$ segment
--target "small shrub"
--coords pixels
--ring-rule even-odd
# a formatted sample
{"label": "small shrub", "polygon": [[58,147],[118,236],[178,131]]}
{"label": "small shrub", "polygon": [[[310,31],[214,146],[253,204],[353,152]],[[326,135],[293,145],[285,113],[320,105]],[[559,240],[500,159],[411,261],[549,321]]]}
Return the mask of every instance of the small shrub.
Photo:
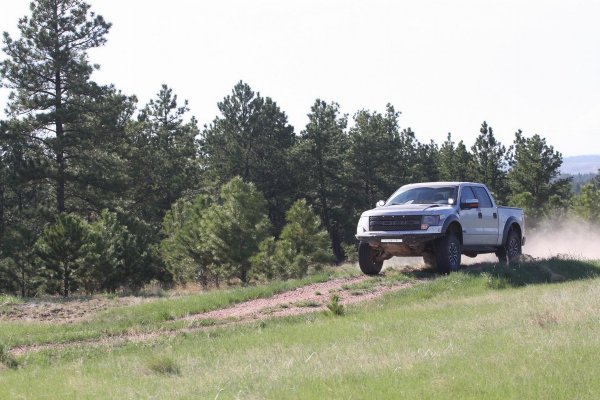
{"label": "small shrub", "polygon": [[344,253],[346,256],[346,262],[350,263],[354,263],[353,264],[358,262],[358,257],[357,246],[353,244],[343,244],[342,246]]}
{"label": "small shrub", "polygon": [[344,306],[340,303],[340,299],[339,295],[335,294],[333,294],[330,299],[330,301],[327,305],[327,307],[332,314],[335,315],[340,316],[344,315],[345,311]]}
{"label": "small shrub", "polygon": [[156,280],[152,280],[143,286],[136,295],[143,297],[167,297],[168,293],[164,290],[160,282]]}
{"label": "small shrub", "polygon": [[159,356],[149,360],[148,364],[148,368],[155,373],[163,375],[180,375],[180,368],[174,359],[170,357],[166,356]]}
{"label": "small shrub", "polygon": [[188,326],[188,328],[196,328],[207,327],[216,325],[218,321],[214,319],[210,318],[206,318],[204,319],[196,320],[191,322]]}
{"label": "small shrub", "polygon": [[0,306],[10,305],[19,304],[23,303],[23,299],[21,299],[15,296],[7,295],[0,294]]}
{"label": "small shrub", "polygon": [[300,301],[294,304],[297,307],[308,307],[310,308],[315,307],[319,307],[320,305],[321,304],[317,302],[312,300],[302,300],[304,301]]}
{"label": "small shrub", "polygon": [[367,280],[360,282],[352,284],[345,284],[340,287],[344,290],[349,291],[370,292],[375,290],[383,280],[377,277],[375,278],[371,278]]}
{"label": "small shrub", "polygon": [[172,321],[178,319],[178,315],[175,312],[171,311],[163,311],[160,316],[162,320],[167,321]]}
{"label": "small shrub", "polygon": [[557,325],[559,321],[557,316],[550,312],[546,311],[547,312],[539,312],[535,313],[532,317],[532,321],[537,325],[543,328],[546,328],[550,326]]}
{"label": "small shrub", "polygon": [[410,281],[412,279],[408,276],[402,271],[392,268],[387,268],[383,276],[383,280],[389,283],[406,282]]}
{"label": "small shrub", "polygon": [[18,361],[9,353],[7,348],[6,347],[3,343],[0,343],[0,365],[3,365],[8,368],[12,369],[16,369],[18,366]]}
{"label": "small shrub", "polygon": [[486,286],[491,289],[506,289],[511,287],[510,283],[506,278],[502,277],[496,277],[486,272],[485,271],[482,275],[486,280]]}

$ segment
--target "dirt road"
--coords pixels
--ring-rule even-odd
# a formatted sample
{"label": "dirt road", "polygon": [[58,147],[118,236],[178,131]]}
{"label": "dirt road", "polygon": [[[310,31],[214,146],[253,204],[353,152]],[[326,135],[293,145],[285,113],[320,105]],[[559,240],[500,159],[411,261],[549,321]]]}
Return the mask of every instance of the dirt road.
{"label": "dirt road", "polygon": [[[141,333],[137,332],[114,336],[108,336],[90,340],[61,343],[54,343],[22,346],[10,349],[11,353],[16,356],[32,351],[83,346],[99,346],[114,345],[127,342],[136,343],[175,335],[186,332],[191,332],[209,329],[209,326],[236,324],[287,316],[297,315],[326,310],[333,294],[339,296],[339,301],[343,306],[375,299],[389,292],[403,289],[418,284],[420,280],[405,282],[360,276],[349,278],[342,278],[320,283],[312,284],[267,298],[248,301],[237,304],[227,308],[191,315],[178,320],[189,321],[185,328],[165,331],[157,331]],[[71,305],[64,303],[61,308],[61,314],[68,314],[68,310],[64,310]],[[73,307],[81,308],[82,304],[76,303]],[[60,319],[60,314],[54,314],[55,318]],[[101,310],[106,307],[96,307]]]}

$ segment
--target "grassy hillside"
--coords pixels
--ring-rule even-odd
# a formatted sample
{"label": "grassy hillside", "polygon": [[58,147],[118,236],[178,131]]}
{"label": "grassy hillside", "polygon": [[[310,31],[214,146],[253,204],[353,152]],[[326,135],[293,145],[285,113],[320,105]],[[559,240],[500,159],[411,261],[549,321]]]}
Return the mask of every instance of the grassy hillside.
{"label": "grassy hillside", "polygon": [[445,398],[597,398],[600,394],[600,366],[597,359],[600,349],[600,263],[572,260],[550,260],[509,267],[486,264],[390,294],[382,299],[349,308],[343,317],[318,314],[208,330],[140,344],[41,351],[20,357],[20,368],[0,370],[0,398],[121,398],[251,398]]}

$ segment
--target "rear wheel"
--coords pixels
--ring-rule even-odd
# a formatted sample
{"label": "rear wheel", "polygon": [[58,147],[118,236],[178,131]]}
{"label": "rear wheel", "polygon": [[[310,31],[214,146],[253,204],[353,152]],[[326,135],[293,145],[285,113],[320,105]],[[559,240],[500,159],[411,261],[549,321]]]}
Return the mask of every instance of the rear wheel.
{"label": "rear wheel", "polygon": [[375,249],[371,247],[368,243],[362,242],[359,245],[358,254],[359,252],[359,265],[362,272],[367,275],[378,275],[382,268],[383,261],[377,261],[375,260],[377,253]]}
{"label": "rear wheel", "polygon": [[519,235],[517,230],[511,229],[507,238],[506,248],[507,258],[509,263],[517,261],[520,257],[522,253],[521,242]]}
{"label": "rear wheel", "polygon": [[461,247],[460,242],[457,236],[453,231],[448,231],[445,236],[438,240],[436,252],[436,264],[439,272],[443,274],[460,270],[461,256]]}
{"label": "rear wheel", "polygon": [[506,262],[510,263],[518,260],[522,254],[521,240],[519,236],[518,230],[511,228],[507,236],[507,240],[503,247],[496,251],[497,256],[501,262]]}

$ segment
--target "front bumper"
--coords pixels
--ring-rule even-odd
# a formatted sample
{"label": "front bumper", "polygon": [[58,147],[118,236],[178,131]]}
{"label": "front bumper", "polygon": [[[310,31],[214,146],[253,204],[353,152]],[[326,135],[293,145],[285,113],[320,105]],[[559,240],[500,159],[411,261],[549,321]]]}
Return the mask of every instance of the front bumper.
{"label": "front bumper", "polygon": [[431,229],[431,228],[425,231],[371,231],[360,233],[355,236],[357,240],[371,244],[378,245],[396,244],[415,245],[431,241],[443,236],[440,229]]}

